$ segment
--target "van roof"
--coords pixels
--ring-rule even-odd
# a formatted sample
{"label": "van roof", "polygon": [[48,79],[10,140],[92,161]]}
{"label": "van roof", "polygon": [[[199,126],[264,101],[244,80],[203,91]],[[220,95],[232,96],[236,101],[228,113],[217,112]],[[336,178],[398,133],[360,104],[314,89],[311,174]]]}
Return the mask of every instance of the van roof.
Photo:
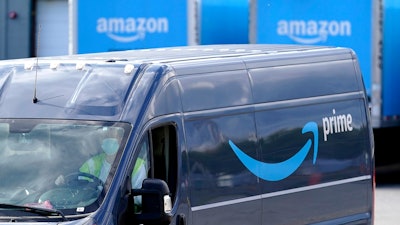
{"label": "van roof", "polygon": [[[284,55],[288,53],[300,53],[313,51],[318,52],[335,49],[335,47],[287,45],[250,44],[239,44],[235,45],[212,45],[190,46],[148,49],[58,56],[4,60],[0,61],[0,118],[39,118],[109,120],[116,121],[123,120],[126,106],[137,87],[137,80],[143,67],[151,64],[164,65],[174,65],[174,69],[179,73],[190,71],[198,65],[201,61],[220,58],[249,57],[260,55]],[[235,63],[229,63],[222,69],[235,67]],[[339,52],[344,53],[340,49],[336,48]],[[37,96],[38,102],[33,101]]]}
{"label": "van roof", "polygon": [[[174,62],[184,60],[207,58],[214,57],[226,57],[252,55],[263,54],[273,54],[289,52],[307,51],[320,49],[335,48],[330,46],[295,45],[271,44],[225,44],[223,45],[206,45],[186,46],[174,47],[158,48],[142,49],[119,51],[95,53],[78,54],[59,56],[43,57],[39,57],[39,60],[61,60],[66,61],[70,60],[75,61],[75,60],[82,61],[86,60],[93,61],[116,62],[133,62],[137,61],[146,63],[151,62]],[[23,60],[27,60],[25,59],[14,59],[14,61]],[[3,60],[3,63],[8,61],[10,60]],[[30,58],[35,60],[37,58]],[[2,63],[0,60],[0,66]]]}

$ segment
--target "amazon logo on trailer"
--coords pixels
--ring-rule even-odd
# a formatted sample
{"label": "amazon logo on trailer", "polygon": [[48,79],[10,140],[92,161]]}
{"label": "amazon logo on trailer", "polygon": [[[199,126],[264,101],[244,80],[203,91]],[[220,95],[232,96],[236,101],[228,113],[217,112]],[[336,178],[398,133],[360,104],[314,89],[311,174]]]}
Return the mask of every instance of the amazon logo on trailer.
{"label": "amazon logo on trailer", "polygon": [[96,32],[100,33],[104,33],[111,39],[118,42],[122,42],[127,43],[145,39],[146,34],[161,33],[168,33],[169,29],[169,22],[167,18],[156,18],[152,17],[146,18],[142,17],[136,18],[131,17],[125,18],[108,18],[102,17],[97,20]]}
{"label": "amazon logo on trailer", "polygon": [[346,20],[347,21],[338,21],[334,20],[330,21],[324,20],[318,20],[320,21],[312,20],[307,21],[301,20],[281,20],[277,22],[277,34],[281,36],[286,36],[298,43],[305,44],[314,44],[322,42],[326,42],[329,36],[343,36],[350,37],[352,32],[351,27],[351,22]]}

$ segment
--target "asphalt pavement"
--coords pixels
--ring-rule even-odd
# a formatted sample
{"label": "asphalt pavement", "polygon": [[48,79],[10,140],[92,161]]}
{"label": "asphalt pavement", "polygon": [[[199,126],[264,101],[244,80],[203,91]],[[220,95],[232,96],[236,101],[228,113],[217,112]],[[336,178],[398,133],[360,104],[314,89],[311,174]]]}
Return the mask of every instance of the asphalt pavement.
{"label": "asphalt pavement", "polygon": [[380,170],[378,168],[378,173],[376,174],[375,209],[375,225],[400,225],[400,172],[385,173],[379,172]]}
{"label": "asphalt pavement", "polygon": [[375,195],[375,225],[400,225],[400,184],[386,184],[384,185],[377,185]]}

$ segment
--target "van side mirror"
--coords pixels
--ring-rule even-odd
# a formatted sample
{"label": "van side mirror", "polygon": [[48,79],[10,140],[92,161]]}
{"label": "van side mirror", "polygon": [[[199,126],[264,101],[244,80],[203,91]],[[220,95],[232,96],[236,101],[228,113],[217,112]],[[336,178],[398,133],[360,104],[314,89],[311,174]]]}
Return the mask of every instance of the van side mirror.
{"label": "van side mirror", "polygon": [[172,217],[171,213],[172,205],[169,188],[166,182],[160,179],[147,178],[143,181],[141,189],[132,189],[132,198],[135,196],[141,196],[142,200],[141,212],[136,213],[134,217],[137,223],[142,224],[162,224],[171,222]]}

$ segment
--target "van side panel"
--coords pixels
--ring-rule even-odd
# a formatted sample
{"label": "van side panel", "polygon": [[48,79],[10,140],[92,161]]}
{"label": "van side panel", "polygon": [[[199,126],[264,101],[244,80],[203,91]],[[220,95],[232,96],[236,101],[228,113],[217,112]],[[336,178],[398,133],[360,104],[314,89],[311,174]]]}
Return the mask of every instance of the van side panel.
{"label": "van side panel", "polygon": [[[305,224],[329,222],[334,223],[372,223],[372,160],[370,136],[367,113],[365,107],[366,99],[361,76],[355,69],[356,60],[351,51],[337,49],[332,55],[328,53],[304,55],[300,53],[276,59],[269,60],[269,56],[255,60],[250,57],[242,57],[249,73],[244,76],[243,71],[209,72],[195,76],[183,76],[179,78],[182,90],[183,109],[185,113],[185,129],[189,158],[190,195],[194,224],[221,223],[228,221],[232,224],[257,224],[259,219],[265,224]],[[247,85],[246,76],[250,79],[251,89]]]}
{"label": "van side panel", "polygon": [[255,126],[253,113],[246,113],[236,114],[232,111],[232,115],[218,116],[223,111],[219,111],[209,118],[204,118],[202,114],[190,115],[186,115],[189,117],[185,122],[185,128],[188,151],[189,165],[190,195],[193,219],[193,225],[208,224],[230,224],[234,225],[253,224],[261,224],[261,206],[259,185],[257,177],[252,175],[241,163],[228,144],[228,140],[232,140],[236,143],[245,147],[245,153],[257,159],[258,157],[257,147],[255,137]]}
{"label": "van side panel", "polygon": [[366,100],[361,74],[355,70],[357,61],[352,51],[337,49],[336,54],[328,55],[324,54],[320,55],[288,56],[296,59],[283,66],[281,61],[272,62],[268,60],[253,62],[246,62],[252,82],[255,103],[257,103],[255,117],[257,129],[257,137],[261,150],[260,172],[255,175],[261,178],[263,210],[262,219],[264,224],[308,224],[335,220],[340,222],[371,221],[372,209],[372,158],[370,137],[367,113],[365,109]]}
{"label": "van side panel", "polygon": [[[358,219],[368,219],[370,215],[364,213],[369,212],[371,173],[369,163],[371,159],[367,126],[365,118],[364,103],[362,99],[354,99],[335,101],[322,99],[318,104],[312,103],[308,105],[306,100],[297,101],[297,106],[272,109],[267,110],[261,106],[257,108],[256,119],[258,139],[262,150],[261,162],[268,163],[270,171],[266,171],[262,182],[263,202],[263,222],[270,224],[308,224],[340,218],[345,220],[347,216],[354,216]],[[315,130],[307,128],[308,124],[316,124]]]}
{"label": "van side panel", "polygon": [[237,70],[217,72],[211,72],[204,74],[200,74],[196,76],[184,77],[180,78],[182,90],[182,96],[181,94],[183,108],[184,112],[219,108],[237,106],[249,104],[253,102],[249,79],[247,75],[247,71],[243,68],[242,70]]}
{"label": "van side panel", "polygon": [[280,67],[272,66],[265,68],[253,68],[249,69],[253,82],[253,88],[255,100],[255,103],[266,102],[321,96],[333,94],[345,93],[355,91],[360,91],[358,83],[359,82],[354,75],[354,67],[352,59],[324,62],[311,62],[292,65],[278,66]]}

